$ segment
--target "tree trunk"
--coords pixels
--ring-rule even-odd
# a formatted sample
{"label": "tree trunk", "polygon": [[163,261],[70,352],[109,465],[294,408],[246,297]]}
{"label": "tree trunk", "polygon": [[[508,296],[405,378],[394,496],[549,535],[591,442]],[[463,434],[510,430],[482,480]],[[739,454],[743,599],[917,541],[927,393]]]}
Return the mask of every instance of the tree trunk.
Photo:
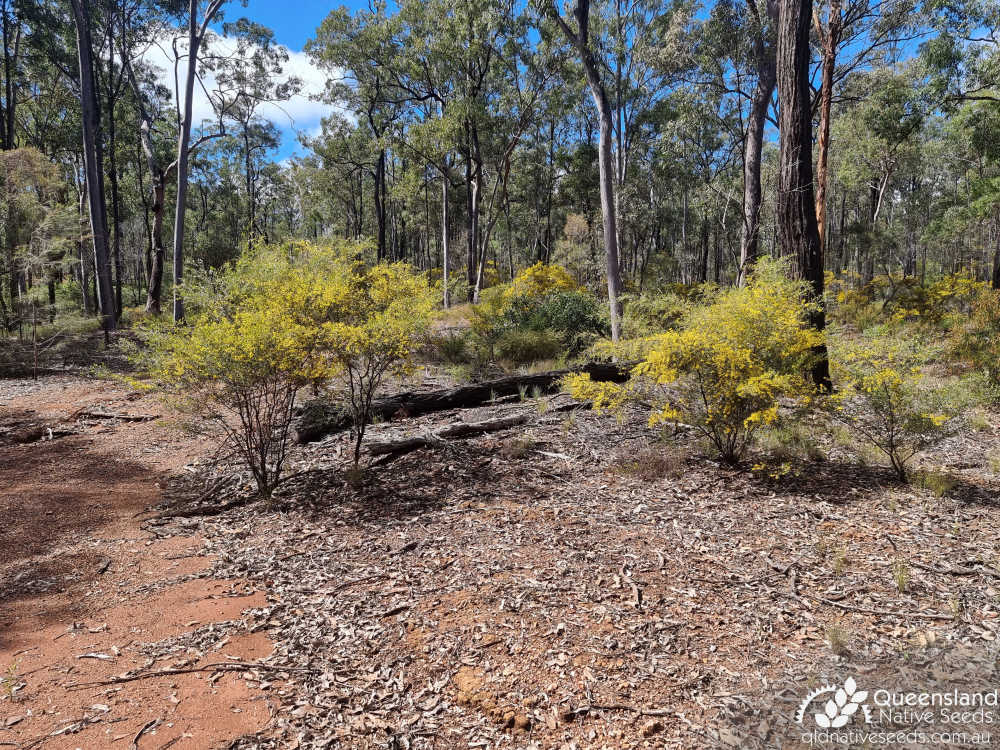
{"label": "tree trunk", "polygon": [[994,253],[991,284],[993,290],[1000,290],[1000,232],[998,232]]}
{"label": "tree trunk", "polygon": [[[744,152],[743,224],[741,237],[740,260],[737,282],[742,287],[759,254],[759,234],[762,197],[761,180],[761,164],[764,132],[767,114],[776,84],[776,61],[772,29],[774,25],[761,18],[755,4],[751,1],[750,5],[757,20],[758,29],[755,44],[755,62],[757,70],[757,84],[751,101]],[[774,20],[777,10],[774,0],[767,0],[767,14],[770,21]]]}
{"label": "tree trunk", "polygon": [[442,237],[442,257],[443,305],[446,310],[450,305],[449,278],[449,264],[450,260],[449,253],[448,210],[449,196],[449,178],[446,173],[442,178],[442,223],[441,227]]}
{"label": "tree trunk", "polygon": [[831,0],[829,17],[826,30],[822,28],[819,17],[815,17],[815,23],[822,47],[822,55],[817,169],[816,176],[816,205],[817,227],[821,248],[825,248],[826,240],[826,200],[827,192],[832,94],[837,52],[842,28],[841,0]]}
{"label": "tree trunk", "polygon": [[2,30],[3,56],[5,88],[5,105],[1,113],[3,118],[0,133],[0,147],[4,150],[12,150],[15,146],[16,102],[17,91],[13,77],[21,39],[21,27],[19,23],[14,33],[13,52],[11,48],[11,21],[8,11],[8,3],[4,0],[2,7]]}
{"label": "tree trunk", "polygon": [[[823,254],[817,227],[815,199],[813,189],[811,120],[809,76],[810,53],[809,36],[812,0],[781,0],[779,15],[777,53],[777,82],[780,111],[779,123],[780,137],[779,171],[777,205],[779,241],[783,253],[795,253],[801,277],[809,283],[815,310],[810,316],[810,323],[820,331],[825,330]],[[817,346],[813,375],[816,386],[829,391],[831,386],[826,345]]]}
{"label": "tree trunk", "polygon": [[377,222],[377,259],[380,261],[386,258],[386,191],[385,187],[386,181],[386,155],[385,150],[381,149],[377,160],[374,184],[374,203]]}
{"label": "tree trunk", "polygon": [[116,328],[114,310],[103,185],[99,160],[98,145],[100,137],[99,109],[93,71],[93,51],[90,24],[90,10],[88,0],[72,0],[78,50],[84,166],[98,290],[98,298],[106,339],[109,332]]}
{"label": "tree trunk", "polygon": [[568,39],[576,46],[586,75],[587,83],[599,115],[599,176],[608,292],[612,341],[619,341],[621,325],[621,308],[619,299],[623,287],[620,270],[615,193],[615,168],[612,152],[613,124],[613,113],[594,53],[589,44],[589,22],[590,0],[578,0],[573,12],[576,19],[578,31],[574,33],[556,8],[551,9],[559,25]]}
{"label": "tree trunk", "polygon": [[113,239],[112,248],[112,255],[114,270],[115,300],[115,317],[120,317],[122,309],[122,274],[121,251],[120,212],[120,196],[116,148],[116,135],[114,105],[109,92],[108,111],[109,159],[109,168],[108,172],[110,180],[112,209],[111,213],[112,219],[111,227]]}
{"label": "tree trunk", "polygon": [[165,249],[163,241],[163,224],[165,204],[165,187],[166,176],[161,172],[153,176],[153,196],[151,211],[153,217],[151,233],[152,238],[153,254],[149,275],[146,307],[146,311],[155,315],[159,315],[161,311],[162,283],[165,257]]}
{"label": "tree trunk", "polygon": [[176,164],[177,174],[177,182],[173,245],[173,318],[176,322],[184,318],[183,301],[180,288],[183,278],[183,250],[186,207],[189,179],[189,167],[190,141],[192,130],[193,95],[200,47],[209,24],[221,7],[225,0],[211,0],[200,24],[198,14],[199,0],[189,0],[188,56],[185,80],[185,95],[182,119],[179,129]]}

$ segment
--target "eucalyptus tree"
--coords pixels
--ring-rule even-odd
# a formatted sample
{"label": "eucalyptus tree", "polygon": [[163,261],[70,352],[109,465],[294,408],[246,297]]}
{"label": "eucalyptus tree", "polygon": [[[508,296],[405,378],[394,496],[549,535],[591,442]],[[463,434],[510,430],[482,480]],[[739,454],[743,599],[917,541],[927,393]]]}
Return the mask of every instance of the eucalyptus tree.
{"label": "eucalyptus tree", "polygon": [[591,36],[591,0],[578,0],[573,8],[571,19],[564,18],[559,9],[545,0],[547,15],[553,19],[578,54],[591,95],[598,113],[599,127],[598,161],[599,165],[600,196],[603,224],[603,236],[606,261],[606,272],[612,339],[618,341],[621,330],[621,307],[620,298],[623,288],[620,268],[613,154],[614,120],[604,72],[599,62],[597,52]]}
{"label": "eucalyptus tree", "polygon": [[101,112],[94,72],[94,49],[92,31],[92,10],[89,0],[71,0],[76,39],[78,67],[78,78],[82,124],[83,152],[90,222],[95,261],[99,304],[105,336],[117,327],[112,284],[106,210],[101,153]]}
{"label": "eucalyptus tree", "polygon": [[243,147],[245,184],[247,207],[247,237],[251,239],[266,234],[258,222],[258,182],[263,154],[279,145],[279,136],[275,127],[259,115],[261,107],[267,103],[287,101],[301,90],[301,79],[284,75],[284,66],[288,60],[288,49],[275,43],[273,31],[242,17],[235,22],[224,24],[224,34],[235,43],[230,53],[211,55],[205,62],[215,75],[215,86],[209,95],[218,113],[232,120],[239,129],[238,137]]}
{"label": "eucalyptus tree", "polygon": [[[780,110],[779,125],[780,156],[777,207],[779,240],[782,252],[795,255],[800,275],[810,285],[812,308],[810,323],[821,332],[825,328],[823,252],[818,233],[813,186],[812,147],[812,123],[809,80],[810,53],[809,36],[812,12],[812,0],[781,0],[779,10],[777,53],[777,84]],[[812,376],[817,387],[831,390],[829,362],[824,344],[817,347]]]}
{"label": "eucalyptus tree", "polygon": [[812,19],[819,46],[820,63],[819,67],[820,81],[813,106],[818,112],[817,159],[815,174],[817,226],[821,244],[825,242],[831,111],[836,95],[834,90],[853,74],[885,63],[892,64],[903,46],[921,38],[927,33],[926,25],[921,22],[918,0],[819,0]]}
{"label": "eucalyptus tree", "polygon": [[[183,276],[185,215],[187,207],[188,177],[193,125],[193,109],[195,84],[199,76],[199,57],[203,43],[210,31],[210,26],[218,17],[227,0],[209,0],[202,13],[199,0],[189,0],[186,14],[187,44],[185,52],[186,66],[184,77],[183,98],[179,89],[176,93],[178,104],[178,132],[176,166],[177,180],[173,243],[173,318],[176,322],[184,317],[183,301],[180,292]],[[175,72],[181,58],[175,39]]]}
{"label": "eucalyptus tree", "polygon": [[317,30],[316,37],[309,41],[306,48],[312,59],[332,76],[327,82],[326,100],[335,103],[345,103],[358,117],[373,143],[373,162],[370,167],[373,179],[373,203],[377,226],[376,232],[377,254],[379,260],[387,256],[388,196],[387,176],[388,134],[398,117],[407,95],[394,84],[399,76],[398,58],[402,51],[397,43],[400,23],[398,17],[387,15],[386,2],[376,2],[369,8],[352,15],[345,7],[331,12]]}
{"label": "eucalyptus tree", "polygon": [[760,251],[760,233],[762,200],[761,163],[765,141],[765,133],[776,84],[776,62],[777,0],[746,0],[742,2],[723,0],[713,7],[709,20],[699,31],[699,69],[708,74],[699,83],[708,90],[717,90],[727,97],[735,97],[741,117],[742,163],[743,169],[742,222],[737,277],[737,283],[742,285]]}

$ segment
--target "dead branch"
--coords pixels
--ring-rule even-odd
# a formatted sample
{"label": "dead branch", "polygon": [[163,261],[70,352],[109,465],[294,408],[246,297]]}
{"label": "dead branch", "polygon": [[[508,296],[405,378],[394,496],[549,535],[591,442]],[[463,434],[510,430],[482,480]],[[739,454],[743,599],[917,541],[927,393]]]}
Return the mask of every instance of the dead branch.
{"label": "dead branch", "polygon": [[[474,408],[501,398],[535,390],[545,393],[557,390],[563,377],[574,372],[588,373],[595,381],[623,383],[628,380],[633,364],[589,363],[579,368],[524,375],[515,375],[480,383],[422,393],[402,392],[374,401],[372,405],[372,418],[385,421],[416,417],[424,414],[451,409]],[[295,426],[295,440],[299,443],[313,442],[327,435],[350,429],[353,425],[352,415],[340,406],[326,399],[316,399],[304,405]]]}
{"label": "dead branch", "polygon": [[372,442],[366,445],[366,450],[372,455],[399,454],[406,453],[424,447],[441,445],[448,439],[461,438],[505,430],[525,423],[529,420],[525,414],[483,421],[453,424],[436,431],[416,436],[396,440]]}

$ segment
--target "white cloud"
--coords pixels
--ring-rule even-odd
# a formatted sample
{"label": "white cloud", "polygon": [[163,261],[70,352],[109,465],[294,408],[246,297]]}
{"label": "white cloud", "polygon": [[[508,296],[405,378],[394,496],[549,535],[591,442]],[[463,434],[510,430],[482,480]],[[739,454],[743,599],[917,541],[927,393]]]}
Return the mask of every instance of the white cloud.
{"label": "white cloud", "polygon": [[[289,56],[283,67],[283,77],[297,77],[301,82],[301,91],[286,102],[263,103],[258,109],[259,115],[268,120],[286,134],[305,132],[312,134],[320,132],[320,119],[342,108],[314,99],[325,90],[328,74],[314,65],[304,51],[298,51],[279,45]],[[157,70],[158,79],[171,93],[175,90],[174,36],[163,37],[143,55],[143,62]],[[214,116],[212,105],[203,88],[196,81],[193,102],[193,118],[196,125],[205,120],[213,120]],[[180,88],[179,96],[183,107],[184,83],[187,66],[186,58],[177,63],[176,78]],[[232,50],[235,43],[224,38],[216,37],[211,42],[218,48]],[[177,36],[176,49],[183,55],[186,50],[186,36],[181,34]],[[216,83],[210,74],[203,77],[204,87],[211,91]]]}

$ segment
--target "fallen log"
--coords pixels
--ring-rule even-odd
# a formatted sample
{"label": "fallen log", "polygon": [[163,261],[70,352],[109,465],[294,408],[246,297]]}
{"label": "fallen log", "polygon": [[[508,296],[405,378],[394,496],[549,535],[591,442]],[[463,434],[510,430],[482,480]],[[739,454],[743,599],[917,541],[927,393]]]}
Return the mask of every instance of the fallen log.
{"label": "fallen log", "polygon": [[[474,408],[496,399],[525,392],[530,393],[537,391],[544,393],[558,390],[561,379],[572,372],[588,373],[594,381],[622,383],[627,381],[634,363],[589,363],[581,367],[534,374],[510,376],[485,382],[426,392],[402,392],[376,400],[372,405],[372,418],[379,421],[398,420],[449,409]],[[304,404],[294,427],[295,441],[301,444],[316,441],[325,436],[350,429],[353,425],[352,415],[339,404],[321,398],[312,400]]]}
{"label": "fallen log", "polygon": [[452,424],[433,432],[395,440],[366,442],[365,450],[373,456],[392,454],[404,454],[423,447],[441,445],[447,440],[500,431],[524,424],[528,421],[527,415],[517,415],[478,422],[463,422]]}
{"label": "fallen log", "polygon": [[83,408],[73,413],[69,418],[71,420],[87,419],[102,420],[113,420],[129,422],[140,422],[151,421],[157,419],[159,415],[149,414],[135,414],[108,412]]}

